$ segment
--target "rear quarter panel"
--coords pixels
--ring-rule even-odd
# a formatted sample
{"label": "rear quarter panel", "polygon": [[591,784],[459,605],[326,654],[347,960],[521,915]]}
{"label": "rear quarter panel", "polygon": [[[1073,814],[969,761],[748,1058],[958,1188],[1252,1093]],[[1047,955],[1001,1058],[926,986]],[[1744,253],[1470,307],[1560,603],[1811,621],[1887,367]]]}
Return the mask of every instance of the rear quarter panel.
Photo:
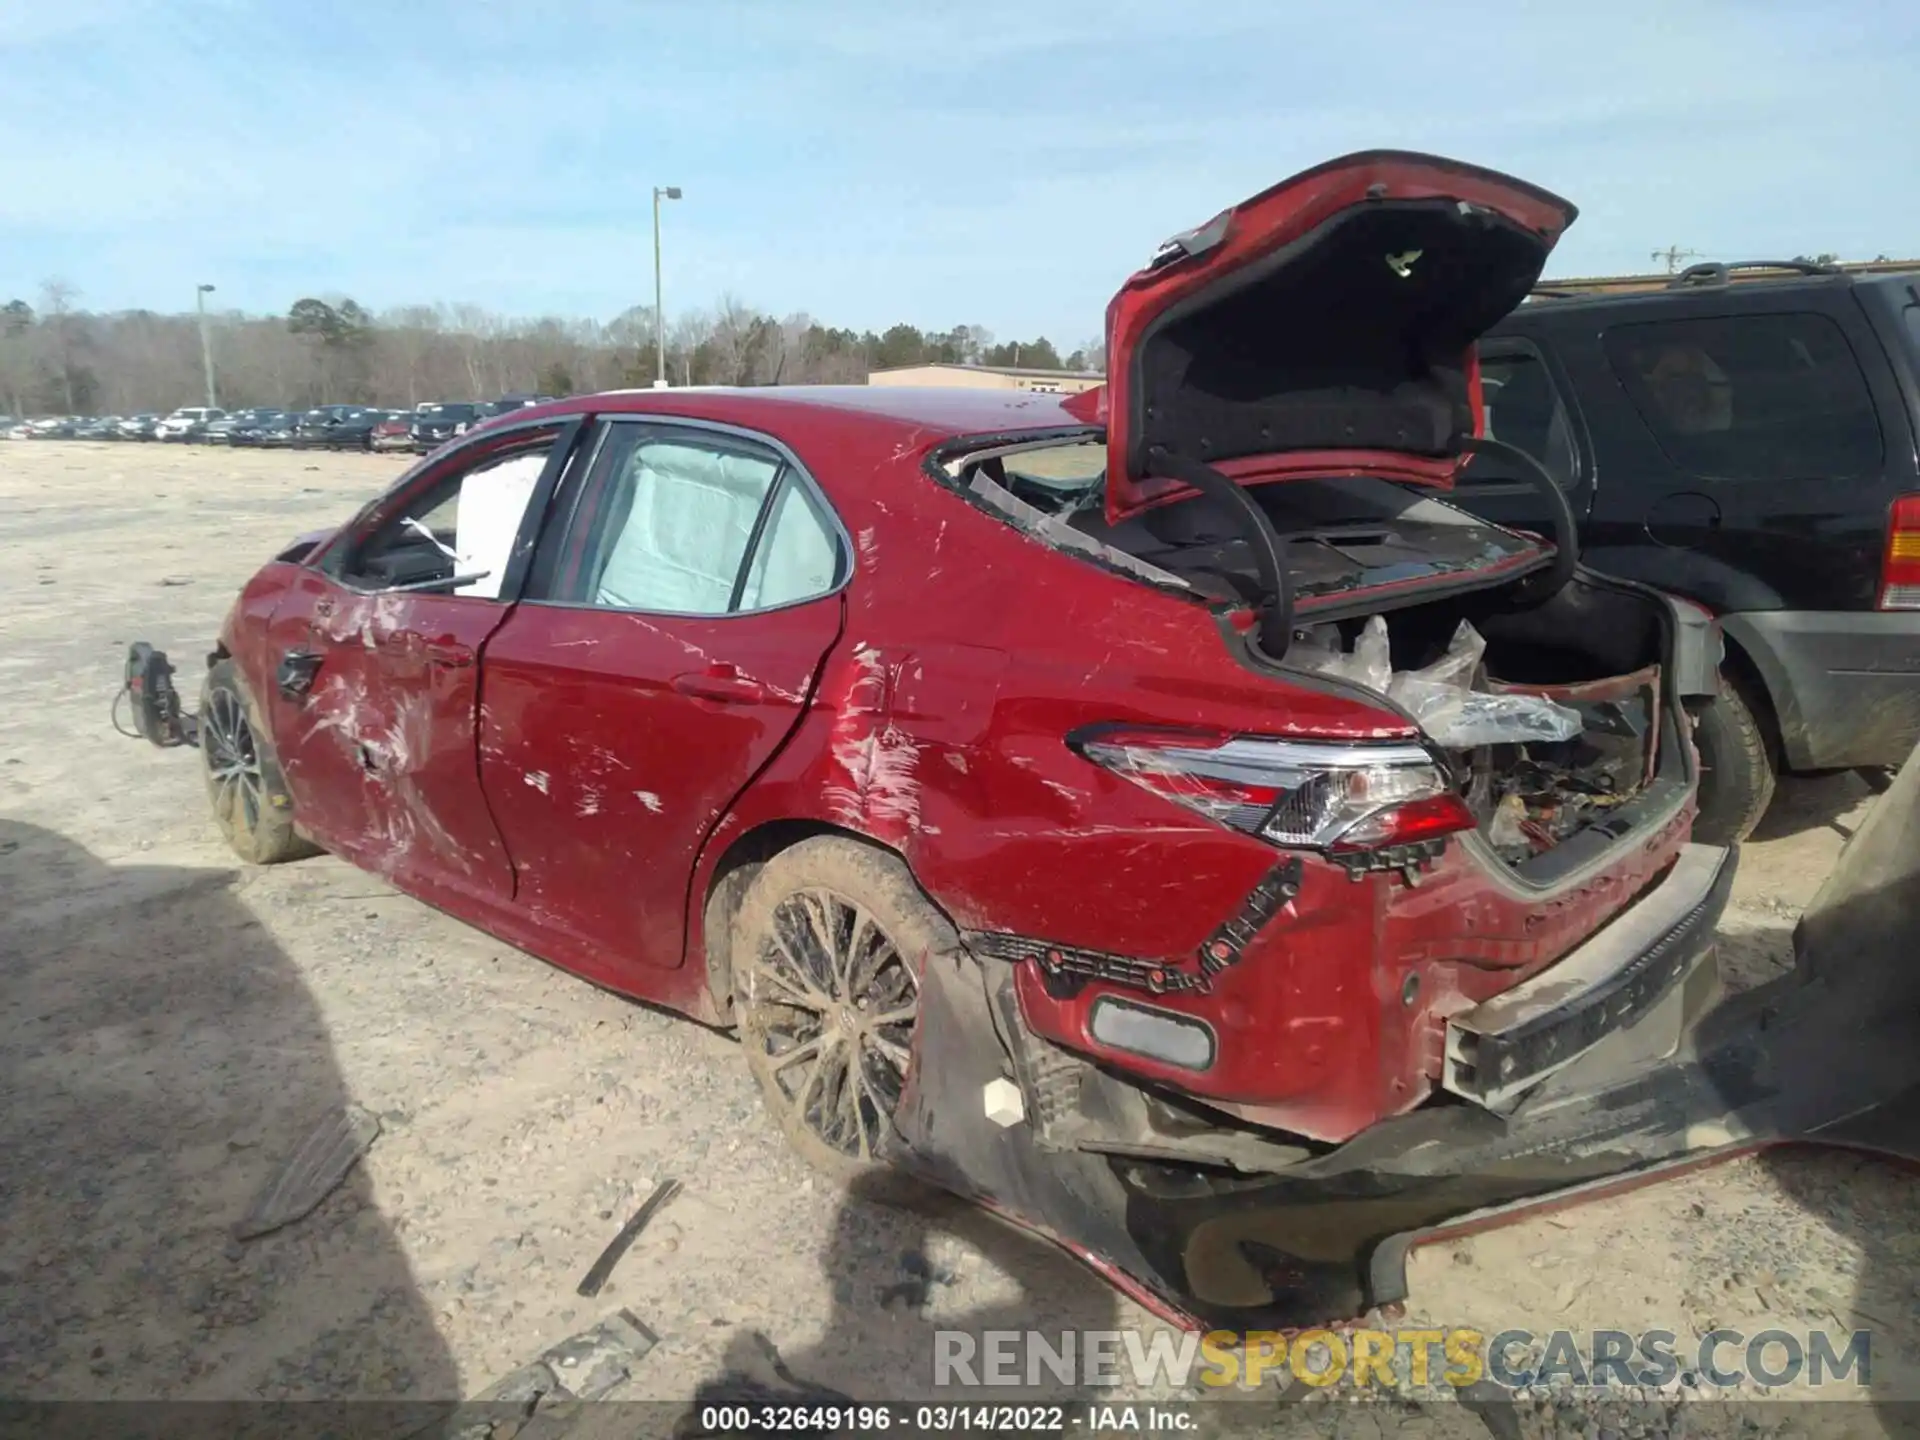
{"label": "rear quarter panel", "polygon": [[[1119,955],[1186,963],[1286,854],[1172,805],[1074,754],[1065,737],[1097,722],[1203,726],[1242,732],[1403,739],[1413,730],[1392,712],[1253,672],[1233,659],[1208,609],[1050,549],[922,473],[920,455],[840,445],[818,458],[787,436],[830,494],[858,545],[846,627],[797,733],[723,818],[699,860],[690,897],[689,934],[698,940],[702,901],[726,849],[764,824],[801,819],[862,835],[902,853],[923,887],[961,929],[1007,932]],[[1425,1098],[1438,1072],[1445,1015],[1510,986],[1578,943],[1665,865],[1685,836],[1685,818],[1621,856],[1608,872],[1546,896],[1495,880],[1456,844],[1417,889],[1396,875],[1355,879],[1308,855],[1299,894],[1209,995],[1161,996],[1152,1003],[1204,1017],[1220,1037],[1221,1061],[1203,1077],[1126,1057],[1125,1066],[1195,1093],[1264,1109],[1266,1122],[1336,1139]],[[1087,1027],[1098,984],[1068,1000],[1047,996],[1028,965],[1019,985],[1023,1011],[1036,1031],[1084,1052],[1101,1053]],[[1404,1000],[1408,975],[1418,976],[1416,1002]]]}

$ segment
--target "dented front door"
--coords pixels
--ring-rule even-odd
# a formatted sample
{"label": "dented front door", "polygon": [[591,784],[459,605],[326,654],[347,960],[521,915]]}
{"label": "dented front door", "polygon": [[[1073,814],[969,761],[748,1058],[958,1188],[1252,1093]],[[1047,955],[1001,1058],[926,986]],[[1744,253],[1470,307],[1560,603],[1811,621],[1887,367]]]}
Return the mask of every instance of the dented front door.
{"label": "dented front door", "polygon": [[506,903],[514,892],[514,873],[479,784],[477,755],[480,661],[486,642],[508,615],[517,576],[513,559],[530,512],[545,500],[542,479],[558,461],[564,427],[550,426],[480,441],[429,466],[355,523],[301,579],[273,619],[269,659],[276,668],[267,685],[275,740],[301,826],[323,845],[440,903]]}

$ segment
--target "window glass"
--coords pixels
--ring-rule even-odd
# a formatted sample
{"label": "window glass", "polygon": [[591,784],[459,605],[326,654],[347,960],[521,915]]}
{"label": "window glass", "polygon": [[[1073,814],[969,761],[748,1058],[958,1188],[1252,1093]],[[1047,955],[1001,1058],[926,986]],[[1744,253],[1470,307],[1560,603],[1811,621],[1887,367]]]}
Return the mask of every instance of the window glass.
{"label": "window glass", "polygon": [[789,604],[832,591],[837,580],[839,549],[829,524],[809,490],[791,471],[781,487],[756,551],[736,609],[751,610]]}
{"label": "window glass", "polygon": [[1920,360],[1920,305],[1910,305],[1904,308],[1903,317],[1911,354],[1916,360]]}
{"label": "window glass", "polygon": [[1815,314],[1768,314],[1621,325],[1607,330],[1603,343],[1618,379],[1669,460],[1693,474],[1713,478],[1771,480],[1856,477],[1875,472],[1883,457],[1876,413],[1863,374],[1840,328],[1829,318]]}
{"label": "window glass", "polygon": [[549,432],[533,444],[495,452],[439,478],[417,493],[359,546],[348,564],[346,578],[363,586],[411,585],[474,576],[458,586],[448,585],[447,592],[496,599],[528,505],[557,437]]}
{"label": "window glass", "polygon": [[[1576,451],[1568,413],[1541,357],[1529,352],[1514,352],[1481,357],[1486,436],[1519,447],[1541,463],[1561,489],[1572,489],[1577,477]],[[1521,479],[1514,465],[1495,455],[1477,457],[1462,477],[1465,484]]]}
{"label": "window glass", "polygon": [[619,460],[608,484],[606,509],[590,579],[580,599],[601,607],[695,614],[727,613],[756,522],[782,464],[765,452],[720,441],[674,437],[643,437]]}
{"label": "window glass", "polygon": [[551,591],[556,602],[695,616],[774,608],[832,592],[843,575],[845,547],[825,503],[800,474],[769,449],[736,436],[665,431],[621,425],[612,427],[582,509],[583,534],[566,546],[575,558],[560,563],[565,578]]}

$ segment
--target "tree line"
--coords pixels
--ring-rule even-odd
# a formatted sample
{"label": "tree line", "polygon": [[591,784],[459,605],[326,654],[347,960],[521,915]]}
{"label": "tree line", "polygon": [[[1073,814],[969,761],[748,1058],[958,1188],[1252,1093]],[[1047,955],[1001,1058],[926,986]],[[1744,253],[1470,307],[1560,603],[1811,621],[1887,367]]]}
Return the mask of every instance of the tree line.
{"label": "tree line", "polygon": [[[227,312],[206,317],[219,403],[228,409],[257,406],[297,408],[324,403],[411,405],[430,400],[487,399],[514,393],[569,394],[652,384],[658,371],[653,307],[636,305],[608,321],[504,317],[472,304],[406,306],[376,314],[341,295],[296,300],[283,317]],[[0,307],[0,409],[12,415],[162,412],[206,400],[198,317],[141,310],[107,313],[85,310],[73,285],[52,279],[40,287],[36,304],[17,298]],[[902,322],[879,333],[826,326],[802,312],[779,318],[729,295],[709,309],[670,315],[665,340],[667,376],[676,385],[863,383],[871,370],[932,362],[1100,371],[1105,358],[1097,342],[1062,355],[1049,340],[998,341],[980,325],[928,331]]]}

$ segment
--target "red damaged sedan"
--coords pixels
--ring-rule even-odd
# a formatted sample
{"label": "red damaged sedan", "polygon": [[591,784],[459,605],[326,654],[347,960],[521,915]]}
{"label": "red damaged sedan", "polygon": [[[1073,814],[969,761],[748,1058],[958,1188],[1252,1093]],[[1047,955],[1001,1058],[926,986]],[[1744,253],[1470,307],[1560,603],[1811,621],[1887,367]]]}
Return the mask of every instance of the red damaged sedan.
{"label": "red damaged sedan", "polygon": [[[470,923],[601,985],[737,1030],[768,1107],[803,1154],[836,1173],[903,1165],[1053,1236],[1168,1313],[1241,1327],[1318,1320],[1397,1298],[1399,1254],[1422,1230],[1683,1152],[1682,1139],[1617,1141],[1638,1113],[1594,1100],[1659,1075],[1713,1000],[1712,934],[1734,870],[1730,852],[1688,844],[1696,775],[1686,707],[1715,693],[1719,636],[1703,611],[1577,567],[1571,514],[1553,536],[1506,531],[1445,503],[1466,464],[1558,494],[1537,464],[1487,435],[1473,344],[1528,293],[1574,207],[1522,182],[1434,157],[1369,153],[1308,171],[1169,242],[1111,303],[1108,387],[1083,397],[858,387],[618,391],[504,415],[430,456],[336,532],[289,548],[246,585],[213,652],[197,729],[216,816],[242,857],[266,864],[322,846]],[[163,711],[164,662],[147,656],[135,685]]]}

